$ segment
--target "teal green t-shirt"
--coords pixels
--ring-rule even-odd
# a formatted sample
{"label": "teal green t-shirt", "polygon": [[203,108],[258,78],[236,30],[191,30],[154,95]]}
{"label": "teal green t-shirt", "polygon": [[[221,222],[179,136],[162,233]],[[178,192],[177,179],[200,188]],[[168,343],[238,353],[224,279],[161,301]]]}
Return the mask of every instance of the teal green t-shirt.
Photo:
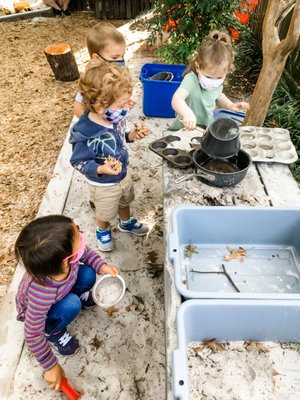
{"label": "teal green t-shirt", "polygon": [[[201,125],[208,126],[212,122],[213,118],[213,112],[216,107],[216,102],[220,97],[222,93],[223,89],[223,85],[215,89],[209,91],[202,88],[198,81],[198,77],[195,73],[191,71],[184,78],[180,85],[180,87],[186,90],[189,94],[186,100],[187,105],[191,108],[195,115],[197,119],[197,125]],[[172,130],[178,130],[183,128],[183,123],[179,120],[179,116],[177,115],[175,120],[172,124],[169,129]]]}

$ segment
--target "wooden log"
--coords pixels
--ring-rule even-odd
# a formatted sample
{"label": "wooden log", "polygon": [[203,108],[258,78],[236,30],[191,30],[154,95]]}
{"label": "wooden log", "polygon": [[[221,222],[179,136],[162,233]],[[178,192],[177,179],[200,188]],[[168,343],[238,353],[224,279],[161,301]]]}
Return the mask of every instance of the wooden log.
{"label": "wooden log", "polygon": [[48,46],[44,50],[45,55],[54,74],[56,80],[67,82],[72,81],[79,79],[80,74],[78,68],[73,52],[70,45],[66,43],[57,43]]}

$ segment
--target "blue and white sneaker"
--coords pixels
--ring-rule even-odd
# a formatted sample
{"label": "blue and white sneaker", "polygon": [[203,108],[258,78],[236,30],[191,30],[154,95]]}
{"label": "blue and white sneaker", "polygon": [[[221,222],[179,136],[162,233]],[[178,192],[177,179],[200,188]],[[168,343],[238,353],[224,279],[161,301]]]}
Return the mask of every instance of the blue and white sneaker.
{"label": "blue and white sneaker", "polygon": [[111,229],[109,228],[105,229],[107,230],[99,231],[100,230],[96,229],[96,235],[98,242],[98,247],[101,251],[106,252],[112,251],[114,247],[113,239],[112,238],[111,233]]}
{"label": "blue and white sneaker", "polygon": [[125,232],[132,233],[138,236],[142,236],[146,235],[149,231],[149,227],[137,221],[135,218],[131,217],[127,223],[123,223],[119,218],[118,223],[118,228],[121,232]]}
{"label": "blue and white sneaker", "polygon": [[48,336],[46,335],[47,340],[51,343],[60,354],[65,356],[72,355],[76,354],[79,351],[80,347],[78,339],[75,338],[65,329],[57,333],[52,334]]}

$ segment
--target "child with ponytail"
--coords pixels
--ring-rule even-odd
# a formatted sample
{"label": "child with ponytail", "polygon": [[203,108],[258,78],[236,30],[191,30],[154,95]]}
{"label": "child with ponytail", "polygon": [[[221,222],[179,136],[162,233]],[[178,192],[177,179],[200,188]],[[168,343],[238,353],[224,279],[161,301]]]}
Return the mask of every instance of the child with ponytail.
{"label": "child with ponytail", "polygon": [[207,126],[213,121],[213,112],[216,107],[223,108],[233,111],[248,110],[250,105],[246,102],[232,103],[223,92],[223,84],[227,74],[233,70],[234,53],[230,36],[224,32],[216,31],[212,31],[198,48],[194,57],[190,62],[184,74],[184,78],[180,86],[173,95],[172,102],[172,106],[177,114],[174,122],[170,128],[172,130],[178,130],[184,128],[192,130],[199,126]]}

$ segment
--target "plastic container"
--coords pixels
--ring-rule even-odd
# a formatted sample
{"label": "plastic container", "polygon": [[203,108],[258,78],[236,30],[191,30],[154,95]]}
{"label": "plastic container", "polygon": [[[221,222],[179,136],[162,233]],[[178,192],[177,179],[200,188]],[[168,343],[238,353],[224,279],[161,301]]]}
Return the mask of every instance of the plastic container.
{"label": "plastic container", "polygon": [[115,305],[121,301],[125,293],[126,286],[123,278],[119,275],[114,276],[107,274],[100,277],[95,284],[92,291],[93,299],[97,305],[103,308],[111,307]]}
{"label": "plastic container", "polygon": [[[263,299],[300,300],[300,208],[250,207],[237,207],[183,206],[177,208],[172,215],[172,231],[168,238],[169,257],[173,261],[175,286],[179,292],[185,299],[197,298],[208,299]],[[240,259],[233,259],[226,261],[224,257],[229,256],[229,248],[238,250],[239,246],[246,251],[246,255]],[[223,272],[225,267],[227,275]]]}
{"label": "plastic container", "polygon": [[213,114],[215,120],[221,118],[228,118],[233,120],[239,125],[241,125],[245,117],[245,112],[237,112],[231,111],[224,109],[216,109]]}
{"label": "plastic container", "polygon": [[173,353],[172,373],[173,389],[173,398],[177,400],[189,400],[189,379],[187,346],[189,342],[209,340],[214,338],[217,341],[255,341],[300,342],[300,301],[279,300],[275,302],[266,300],[259,301],[247,300],[238,301],[232,300],[189,300],[180,305],[177,315],[177,340],[178,344],[177,348]]}
{"label": "plastic container", "polygon": [[201,140],[201,145],[204,152],[212,158],[223,159],[229,158],[237,155],[240,149],[239,131],[239,127],[236,122],[230,119],[226,118],[219,118],[211,123],[207,129],[205,134]]}
{"label": "plastic container", "polygon": [[[186,68],[186,65],[166,64],[143,64],[140,75],[140,79],[142,83],[143,91],[143,113],[147,116],[158,117],[173,118],[176,116],[171,104],[172,97],[183,79],[182,74]],[[151,80],[150,78],[154,75],[160,72],[169,72],[173,74],[173,78],[171,81],[159,80]]]}

